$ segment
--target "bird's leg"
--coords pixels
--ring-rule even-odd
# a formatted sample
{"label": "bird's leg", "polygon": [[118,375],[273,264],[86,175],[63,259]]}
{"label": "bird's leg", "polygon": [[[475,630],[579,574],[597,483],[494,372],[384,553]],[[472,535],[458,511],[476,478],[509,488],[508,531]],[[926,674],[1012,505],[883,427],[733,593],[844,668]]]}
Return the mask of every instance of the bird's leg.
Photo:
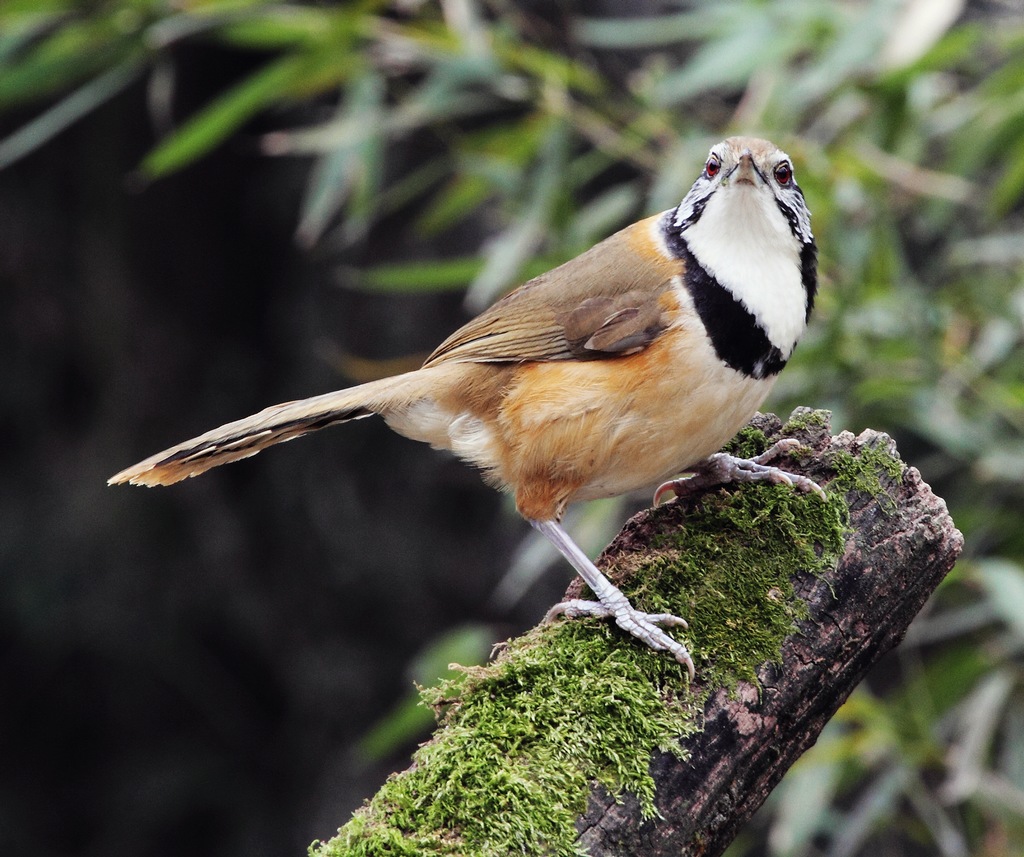
{"label": "bird's leg", "polygon": [[731,482],[769,481],[775,484],[786,484],[805,492],[815,492],[823,501],[827,498],[824,490],[808,477],[786,471],[765,463],[801,445],[796,439],[788,438],[779,441],[764,452],[751,459],[741,459],[725,453],[716,453],[697,466],[691,476],[667,482],[656,488],[653,504],[657,505],[664,495],[670,491],[679,497],[710,487]]}
{"label": "bird's leg", "polygon": [[570,618],[588,617],[613,618],[617,625],[653,649],[671,653],[677,661],[685,665],[692,680],[695,674],[694,664],[687,648],[664,632],[661,627],[688,627],[684,620],[671,614],[651,614],[636,610],[622,592],[612,584],[576,544],[562,526],[555,520],[530,520],[531,525],[547,537],[580,575],[597,597],[598,602],[575,599],[562,602],[552,607],[545,616],[546,623],[561,615]]}

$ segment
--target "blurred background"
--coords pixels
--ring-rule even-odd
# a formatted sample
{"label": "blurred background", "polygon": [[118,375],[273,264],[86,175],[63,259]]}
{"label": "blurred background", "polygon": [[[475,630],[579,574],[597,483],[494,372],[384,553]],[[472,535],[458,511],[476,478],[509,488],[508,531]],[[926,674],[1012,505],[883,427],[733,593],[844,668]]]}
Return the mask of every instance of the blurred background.
{"label": "blurred background", "polygon": [[[570,573],[471,469],[366,420],[319,434],[167,490],[107,489],[108,475],[156,450],[263,407],[416,366],[441,338],[512,285],[573,256],[624,224],[677,204],[717,139],[741,131],[770,137],[793,156],[821,250],[821,292],[811,328],[768,405],[784,415],[798,403],[833,409],[835,430],[885,429],[949,505],[967,543],[965,555],[897,651],[880,663],[729,851],[740,855],[969,855],[1011,857],[1024,853],[1024,11],[1020,0],[724,0],[717,2],[473,0],[289,3],[252,0],[6,0],[0,7],[0,411],[0,842],[6,855],[291,855],[330,835],[430,731],[431,714],[416,705],[415,682],[432,683],[451,661],[481,662],[493,644],[536,622],[569,582]],[[575,509],[568,526],[593,555],[647,497]]]}

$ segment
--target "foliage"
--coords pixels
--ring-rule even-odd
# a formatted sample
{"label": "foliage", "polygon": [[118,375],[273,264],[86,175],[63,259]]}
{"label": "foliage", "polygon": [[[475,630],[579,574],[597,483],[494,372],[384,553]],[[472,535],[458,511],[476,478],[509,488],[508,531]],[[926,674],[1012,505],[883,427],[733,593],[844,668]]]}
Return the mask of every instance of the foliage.
{"label": "foliage", "polygon": [[[307,4],[245,0],[96,0],[87,10],[69,0],[9,0],[0,11],[0,108],[27,118],[0,146],[0,165],[10,165],[137,80],[145,80],[152,110],[167,129],[138,168],[153,181],[195,160],[269,110],[285,122],[296,105],[311,104],[327,118],[313,125],[263,135],[263,152],[312,159],[297,234],[305,244],[358,241],[391,213],[405,212],[424,235],[442,238],[471,223],[486,223],[489,241],[440,258],[366,270],[361,285],[370,290],[461,288],[469,281],[468,303],[479,309],[509,284],[574,254],[631,218],[672,205],[689,184],[710,143],[731,131],[757,131],[790,150],[814,216],[823,286],[811,330],[781,380],[774,405],[780,412],[797,403],[833,408],[837,426],[887,429],[947,500],[967,539],[968,553],[882,677],[860,690],[778,790],[756,826],[766,833],[769,853],[854,855],[918,844],[929,853],[1009,855],[1024,849],[1024,538],[1019,524],[1024,504],[1024,305],[1021,201],[1024,181],[1024,21],[925,0],[844,2],[730,0],[681,4],[659,17],[544,16],[507,0]],[[174,125],[174,62],[182,44],[210,43],[259,59],[258,67]],[[755,834],[748,831],[732,853],[750,853]]]}

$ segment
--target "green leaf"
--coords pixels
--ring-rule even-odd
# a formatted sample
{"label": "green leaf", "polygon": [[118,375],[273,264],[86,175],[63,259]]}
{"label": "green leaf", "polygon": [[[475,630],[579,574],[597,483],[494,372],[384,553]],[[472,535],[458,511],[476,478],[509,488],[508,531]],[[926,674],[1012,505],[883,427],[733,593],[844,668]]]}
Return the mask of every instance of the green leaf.
{"label": "green leaf", "polygon": [[992,215],[997,218],[1001,218],[1009,212],[1024,195],[1024,141],[1017,141],[1006,154],[1007,165],[991,194],[990,206]]}
{"label": "green leaf", "polygon": [[494,191],[491,185],[478,175],[472,174],[457,175],[436,195],[428,208],[420,218],[419,225],[426,234],[437,234],[470,216]]}
{"label": "green leaf", "polygon": [[28,46],[36,39],[42,36],[59,22],[62,15],[61,11],[52,10],[48,12],[41,11],[31,15],[22,15],[6,13],[0,13],[0,67],[10,68],[15,65],[17,54],[27,50]]}
{"label": "green leaf", "polygon": [[[459,675],[454,667],[458,664],[473,666],[484,662],[493,643],[493,633],[486,625],[472,624],[451,630],[423,648],[410,665],[411,678],[418,686],[434,685],[443,680],[452,680]],[[418,692],[412,692],[374,725],[358,742],[358,751],[364,758],[372,760],[380,759],[399,749],[405,744],[422,736],[434,725],[435,717],[424,705]]]}
{"label": "green leaf", "polygon": [[350,129],[350,133],[314,162],[301,206],[297,237],[303,246],[312,246],[319,238],[330,219],[338,213],[345,199],[352,194],[361,182],[367,188],[376,184],[375,176],[379,176],[382,144],[380,113],[386,89],[383,80],[374,72],[369,72],[349,86],[348,95],[339,111],[338,126]]}
{"label": "green leaf", "polygon": [[80,5],[73,0],[4,0],[3,10],[0,14],[0,22],[5,28],[12,23],[16,24],[26,19],[33,19],[41,16],[54,15],[76,11]]}
{"label": "green leaf", "polygon": [[526,182],[529,195],[510,226],[490,241],[485,251],[485,264],[471,285],[466,298],[467,305],[474,311],[480,311],[517,280],[521,280],[523,269],[529,259],[536,257],[547,234],[558,194],[565,181],[569,128],[561,118],[554,118],[549,123],[541,140],[536,163]]}
{"label": "green leaf", "polygon": [[345,62],[339,61],[328,68],[315,56],[286,56],[271,62],[230,89],[192,117],[177,131],[164,140],[146,156],[141,165],[142,171],[152,179],[172,172],[195,160],[221,142],[244,123],[270,104],[309,86],[309,75],[315,73],[320,81],[341,79],[349,73]]}
{"label": "green leaf", "polygon": [[[107,16],[63,23],[50,35],[32,48],[24,57],[0,66],[0,109],[13,107],[29,103],[65,90],[105,70],[109,70],[123,62],[128,57],[140,54],[142,48],[125,35]],[[14,59],[19,55],[16,51],[8,50]],[[8,33],[7,38],[17,38],[18,29],[13,37]]]}
{"label": "green leaf", "polygon": [[575,90],[592,95],[604,92],[606,87],[604,80],[586,66],[570,57],[566,57],[533,47],[517,40],[500,54],[501,59],[511,67],[525,72],[528,79],[536,79],[540,81],[551,81]]}
{"label": "green leaf", "polygon": [[645,47],[655,47],[696,40],[708,36],[718,26],[713,18],[701,11],[647,17],[607,18],[580,18],[575,22],[574,34],[580,43],[596,48],[633,50]]}
{"label": "green leaf", "polygon": [[[484,262],[477,256],[453,259],[387,264],[348,273],[346,280],[355,288],[383,294],[414,294],[424,292],[435,292],[464,290],[482,270]],[[564,260],[545,255],[534,259],[524,266],[522,273],[524,279],[531,278],[547,271]]]}
{"label": "green leaf", "polygon": [[133,82],[144,68],[145,62],[140,56],[120,64],[95,78],[13,133],[0,141],[0,170],[8,166],[36,149]]}
{"label": "green leaf", "polygon": [[573,245],[588,247],[601,240],[627,223],[629,215],[635,213],[641,201],[642,189],[639,182],[630,182],[614,185],[596,196],[577,210],[573,219],[568,240]]}
{"label": "green leaf", "polygon": [[445,260],[387,264],[377,266],[353,273],[351,281],[353,285],[364,290],[382,293],[409,293],[462,290],[477,275],[484,263],[476,256]]}
{"label": "green leaf", "polygon": [[[256,50],[279,50],[338,41],[343,30],[347,29],[349,39],[356,34],[355,24],[360,20],[358,15],[343,10],[334,10],[321,7],[306,7],[295,5],[276,5],[250,15],[229,22],[219,29],[218,34],[224,41],[239,47]],[[352,23],[347,27],[343,26],[348,18]]]}
{"label": "green leaf", "polygon": [[993,557],[977,561],[976,566],[993,607],[1020,640],[1024,640],[1024,568],[1017,562],[996,557]]}
{"label": "green leaf", "polygon": [[734,91],[742,88],[754,72],[774,67],[804,44],[796,32],[778,27],[770,17],[763,24],[740,26],[721,39],[705,41],[685,66],[664,76],[654,87],[653,98],[658,105],[667,106],[677,104],[700,93],[718,89]]}
{"label": "green leaf", "polygon": [[772,806],[775,811],[769,838],[772,854],[778,857],[796,857],[805,853],[812,839],[830,826],[831,816],[830,804],[835,794],[842,772],[840,761],[834,756],[839,732],[835,727],[826,726],[816,744],[821,750],[812,757],[799,759],[772,796]]}

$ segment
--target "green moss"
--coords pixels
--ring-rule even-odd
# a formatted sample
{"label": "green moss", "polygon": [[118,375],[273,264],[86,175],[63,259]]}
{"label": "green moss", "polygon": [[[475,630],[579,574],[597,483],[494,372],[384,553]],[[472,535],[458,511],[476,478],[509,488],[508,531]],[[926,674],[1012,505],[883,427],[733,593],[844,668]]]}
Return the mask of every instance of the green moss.
{"label": "green moss", "polygon": [[[806,609],[789,580],[797,569],[817,575],[833,567],[842,551],[848,518],[844,491],[850,487],[885,495],[879,472],[896,477],[898,463],[880,447],[859,458],[835,456],[837,474],[826,501],[784,486],[756,483],[705,494],[684,511],[674,503],[647,513],[653,551],[618,555],[604,568],[642,610],[680,614],[690,622],[689,632],[674,631],[692,650],[704,695],[691,693],[684,668],[665,656],[651,652],[607,622],[577,619],[539,628],[512,642],[493,664],[466,670],[460,678],[424,692],[424,700],[441,713],[442,729],[415,754],[412,768],[391,778],[332,840],[311,846],[314,857],[355,857],[359,855],[573,855],[579,853],[574,822],[586,809],[588,793],[596,780],[613,794],[633,793],[647,817],[655,815],[654,786],[648,767],[654,749],[681,753],[678,738],[698,730],[706,693],[742,680],[755,681],[758,666],[779,657],[782,643]],[[751,430],[737,441],[755,455],[769,444],[763,432]]]}
{"label": "green moss", "polygon": [[856,458],[846,451],[836,451],[829,457],[828,464],[836,472],[836,476],[830,485],[831,489],[845,492],[852,491],[865,494],[876,499],[883,511],[890,513],[895,510],[895,501],[889,494],[883,481],[885,477],[895,483],[901,482],[905,469],[904,463],[889,452],[882,443],[862,448]]}
{"label": "green moss", "polygon": [[831,411],[802,407],[794,410],[782,428],[781,437],[788,437],[817,429],[830,429]]}
{"label": "green moss", "polygon": [[747,425],[724,447],[723,451],[740,458],[748,459],[753,458],[766,450],[770,444],[768,437],[762,430],[752,425]]}
{"label": "green moss", "polygon": [[698,514],[688,516],[684,526],[669,528],[653,542],[665,556],[659,592],[685,592],[684,604],[664,602],[653,592],[648,599],[654,609],[679,611],[692,624],[689,634],[701,682],[713,687],[734,685],[739,680],[755,681],[759,665],[777,658],[783,639],[793,630],[794,622],[806,615],[806,606],[794,593],[790,575],[799,570],[819,575],[832,568],[842,550],[849,512],[841,495],[831,494],[826,502],[783,485],[755,484],[737,490],[707,494],[701,500]]}
{"label": "green moss", "polygon": [[537,629],[513,642],[494,665],[467,670],[461,679],[424,692],[425,702],[443,709],[443,729],[414,755],[414,767],[393,777],[333,840],[311,850],[318,855],[530,854],[577,855],[575,819],[584,812],[591,781],[598,781],[615,794],[624,789],[637,795],[649,814],[653,814],[653,783],[647,770],[653,749],[678,750],[677,737],[694,731],[697,711],[693,698],[678,691],[686,686],[685,671],[674,662],[641,650],[612,632],[606,623],[573,621]]}

